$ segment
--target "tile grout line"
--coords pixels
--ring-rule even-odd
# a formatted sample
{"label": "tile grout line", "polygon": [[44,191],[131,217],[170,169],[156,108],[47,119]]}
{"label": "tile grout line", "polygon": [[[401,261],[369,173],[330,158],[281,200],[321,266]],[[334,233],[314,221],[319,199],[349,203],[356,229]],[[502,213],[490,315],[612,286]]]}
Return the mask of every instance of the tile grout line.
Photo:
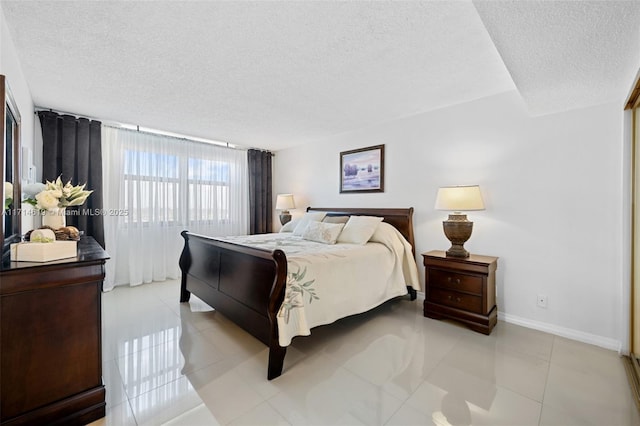
{"label": "tile grout line", "polygon": [[556,336],[553,336],[550,355],[549,356],[549,366],[547,372],[547,374],[545,380],[545,384],[542,396],[541,407],[541,408],[538,421],[538,426],[542,420],[542,415],[545,405],[544,401],[547,390],[547,388],[549,381],[549,377],[552,364],[551,360],[552,360],[554,349],[556,342]]}

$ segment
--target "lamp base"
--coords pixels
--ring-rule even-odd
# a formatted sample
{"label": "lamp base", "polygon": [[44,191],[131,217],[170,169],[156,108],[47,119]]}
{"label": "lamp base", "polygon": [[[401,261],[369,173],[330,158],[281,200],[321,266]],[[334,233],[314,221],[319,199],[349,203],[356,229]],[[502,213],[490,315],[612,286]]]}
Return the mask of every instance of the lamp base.
{"label": "lamp base", "polygon": [[469,239],[472,233],[473,226],[473,222],[467,220],[466,214],[462,214],[455,212],[457,213],[450,214],[448,220],[443,221],[443,228],[446,236],[452,244],[450,248],[446,252],[447,257],[467,258],[470,254],[463,246],[465,242]]}
{"label": "lamp base", "polygon": [[290,221],[291,221],[292,217],[288,210],[283,210],[279,216],[281,224],[283,226]]}
{"label": "lamp base", "polygon": [[452,244],[452,245],[449,250],[446,251],[446,256],[449,257],[464,258],[468,258],[471,254],[461,245]]}

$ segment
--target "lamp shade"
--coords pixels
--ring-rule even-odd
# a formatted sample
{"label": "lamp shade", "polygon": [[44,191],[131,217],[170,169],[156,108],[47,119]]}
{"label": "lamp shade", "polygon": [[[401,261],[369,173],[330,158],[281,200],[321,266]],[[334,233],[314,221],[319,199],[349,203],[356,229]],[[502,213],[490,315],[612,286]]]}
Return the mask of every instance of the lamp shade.
{"label": "lamp shade", "polygon": [[478,185],[472,185],[468,186],[456,186],[442,187],[438,189],[435,206],[435,210],[460,211],[465,211],[484,210],[484,205],[481,193]]}
{"label": "lamp shade", "polygon": [[295,207],[294,198],[292,194],[279,194],[277,195],[276,206],[276,210],[285,210],[294,209]]}

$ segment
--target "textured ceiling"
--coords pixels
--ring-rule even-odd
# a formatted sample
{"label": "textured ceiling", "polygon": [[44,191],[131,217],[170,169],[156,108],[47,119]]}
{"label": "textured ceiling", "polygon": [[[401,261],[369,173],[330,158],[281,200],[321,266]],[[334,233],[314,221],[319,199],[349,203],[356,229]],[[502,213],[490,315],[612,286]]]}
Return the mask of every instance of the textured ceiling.
{"label": "textured ceiling", "polygon": [[439,2],[229,2],[5,1],[1,3],[35,105],[184,134],[274,150],[310,142],[331,135],[518,88],[532,112],[539,114],[612,100],[623,101],[638,66],[638,3],[632,2]]}
{"label": "textured ceiling", "polygon": [[512,77],[531,114],[538,115],[619,100],[622,105],[634,82],[634,78],[640,65],[640,1],[528,1],[474,1],[476,8]]}

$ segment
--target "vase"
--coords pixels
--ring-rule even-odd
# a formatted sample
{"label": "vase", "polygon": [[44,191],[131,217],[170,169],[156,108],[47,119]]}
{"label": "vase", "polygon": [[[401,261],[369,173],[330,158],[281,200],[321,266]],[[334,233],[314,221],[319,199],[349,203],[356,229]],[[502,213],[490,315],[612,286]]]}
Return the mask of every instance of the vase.
{"label": "vase", "polygon": [[44,211],[42,215],[42,226],[48,226],[55,230],[66,226],[66,209],[63,207],[59,208],[54,208]]}

